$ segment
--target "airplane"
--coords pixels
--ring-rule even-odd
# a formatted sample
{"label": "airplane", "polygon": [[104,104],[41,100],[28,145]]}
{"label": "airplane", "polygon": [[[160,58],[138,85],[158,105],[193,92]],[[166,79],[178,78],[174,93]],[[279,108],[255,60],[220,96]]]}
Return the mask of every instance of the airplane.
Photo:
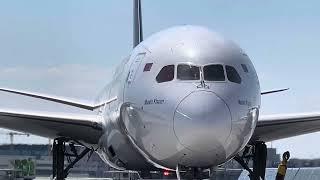
{"label": "airplane", "polygon": [[[53,148],[53,177],[58,180],[66,178],[71,168],[82,158],[89,153],[98,153],[102,160],[110,166],[118,170],[138,170],[142,175],[154,170],[165,171],[173,171],[179,180],[189,173],[191,178],[202,178],[202,171],[206,169],[212,169],[232,159],[236,160],[245,169],[249,172],[250,179],[264,179],[265,174],[267,150],[266,143],[274,140],[320,131],[320,113],[308,113],[265,116],[260,116],[261,96],[287,90],[283,89],[271,91],[261,92],[258,76],[248,55],[235,43],[212,31],[205,27],[190,25],[175,26],[156,33],[144,40],[143,35],[141,0],[133,0],[133,49],[129,56],[122,61],[113,75],[112,80],[92,102],[87,102],[33,92],[29,92],[7,88],[0,88],[0,91],[49,101],[90,111],[95,114],[88,115],[60,112],[46,112],[11,109],[0,109],[0,127],[33,134],[54,139]],[[253,163],[253,169],[249,168],[247,160],[250,156]],[[64,164],[65,157],[71,157],[72,161],[68,165]],[[75,145],[80,145],[84,147],[82,151],[78,151]],[[64,152],[68,145],[71,152]]]}

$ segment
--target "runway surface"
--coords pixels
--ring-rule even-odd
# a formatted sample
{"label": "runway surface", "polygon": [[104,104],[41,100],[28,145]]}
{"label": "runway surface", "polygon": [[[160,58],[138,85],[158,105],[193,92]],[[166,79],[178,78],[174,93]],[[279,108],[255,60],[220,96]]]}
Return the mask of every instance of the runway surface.
{"label": "runway surface", "polygon": [[[112,180],[112,178],[83,178],[76,177],[72,178],[68,178],[65,180]],[[50,180],[50,178],[43,177],[39,177],[34,180]]]}
{"label": "runway surface", "polygon": [[[317,168],[288,168],[285,180],[316,180],[320,179],[320,167],[315,167]],[[274,180],[277,172],[277,168],[271,168],[266,170],[266,180]],[[66,179],[69,180],[112,180],[112,178],[85,178],[73,177]],[[240,175],[239,178],[233,179],[236,180],[249,180],[247,171],[243,171]],[[226,179],[231,180],[226,173],[225,177],[221,176],[214,179],[218,180],[221,180]],[[39,177],[34,180],[50,180],[50,178],[48,177]],[[126,180],[127,178],[122,179]]]}

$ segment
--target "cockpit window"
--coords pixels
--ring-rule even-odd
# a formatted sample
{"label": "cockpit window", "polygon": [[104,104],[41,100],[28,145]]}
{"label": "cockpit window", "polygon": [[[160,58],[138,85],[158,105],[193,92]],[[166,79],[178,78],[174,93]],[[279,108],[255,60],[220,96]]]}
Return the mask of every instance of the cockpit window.
{"label": "cockpit window", "polygon": [[184,64],[180,64],[179,66],[178,64],[177,71],[177,79],[182,80],[199,80],[200,78],[200,67],[192,65]]}
{"label": "cockpit window", "polygon": [[204,76],[204,80],[209,81],[225,81],[224,69],[222,65],[208,65],[203,67]]}
{"label": "cockpit window", "polygon": [[239,74],[235,68],[231,66],[228,66],[227,64],[226,69],[227,77],[229,81],[240,84],[241,82],[241,78]]}
{"label": "cockpit window", "polygon": [[247,66],[245,64],[241,64],[243,71],[247,73],[249,72]]}
{"label": "cockpit window", "polygon": [[156,81],[159,83],[166,82],[170,81],[174,79],[174,65],[166,65],[168,66],[164,66],[160,71],[156,78]]}

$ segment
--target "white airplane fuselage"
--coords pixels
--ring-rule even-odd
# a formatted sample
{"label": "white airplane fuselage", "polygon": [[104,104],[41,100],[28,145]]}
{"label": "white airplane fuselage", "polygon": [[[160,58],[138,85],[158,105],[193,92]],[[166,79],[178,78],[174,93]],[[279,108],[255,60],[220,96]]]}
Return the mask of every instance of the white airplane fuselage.
{"label": "white airplane fuselage", "polygon": [[[132,52],[129,57],[120,64],[115,73],[112,81],[95,101],[100,102],[107,101],[106,105],[101,107],[98,112],[102,117],[104,133],[100,139],[98,152],[107,163],[120,169],[148,169],[155,167],[169,169],[174,169],[178,164],[189,167],[209,167],[218,165],[227,161],[243,149],[250,139],[254,131],[258,119],[260,104],[260,85],[254,66],[244,51],[234,43],[203,27],[189,25],[174,27],[157,33],[140,43]],[[221,75],[220,79],[215,77],[215,73]],[[231,73],[236,70],[239,77]],[[208,68],[214,69],[209,74]],[[165,72],[159,73],[163,68]],[[167,73],[167,76],[160,76]],[[173,77],[169,75],[173,72]]]}

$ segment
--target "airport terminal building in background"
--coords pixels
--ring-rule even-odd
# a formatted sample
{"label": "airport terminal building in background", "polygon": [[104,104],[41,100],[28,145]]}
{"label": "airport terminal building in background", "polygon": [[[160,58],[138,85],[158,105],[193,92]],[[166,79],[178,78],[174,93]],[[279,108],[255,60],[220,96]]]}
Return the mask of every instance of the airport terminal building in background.
{"label": "airport terminal building in background", "polygon": [[[26,160],[30,159],[34,162],[35,166],[35,172],[37,176],[49,177],[52,173],[52,165],[51,146],[45,145],[34,145],[18,144],[16,145],[0,145],[0,169],[10,169],[14,168],[13,161],[20,160]],[[105,173],[109,168],[100,158],[96,153],[93,153],[91,157],[81,159],[74,167],[69,174],[79,177],[79,176],[84,177],[103,177]],[[67,164],[67,157],[64,162]]]}

